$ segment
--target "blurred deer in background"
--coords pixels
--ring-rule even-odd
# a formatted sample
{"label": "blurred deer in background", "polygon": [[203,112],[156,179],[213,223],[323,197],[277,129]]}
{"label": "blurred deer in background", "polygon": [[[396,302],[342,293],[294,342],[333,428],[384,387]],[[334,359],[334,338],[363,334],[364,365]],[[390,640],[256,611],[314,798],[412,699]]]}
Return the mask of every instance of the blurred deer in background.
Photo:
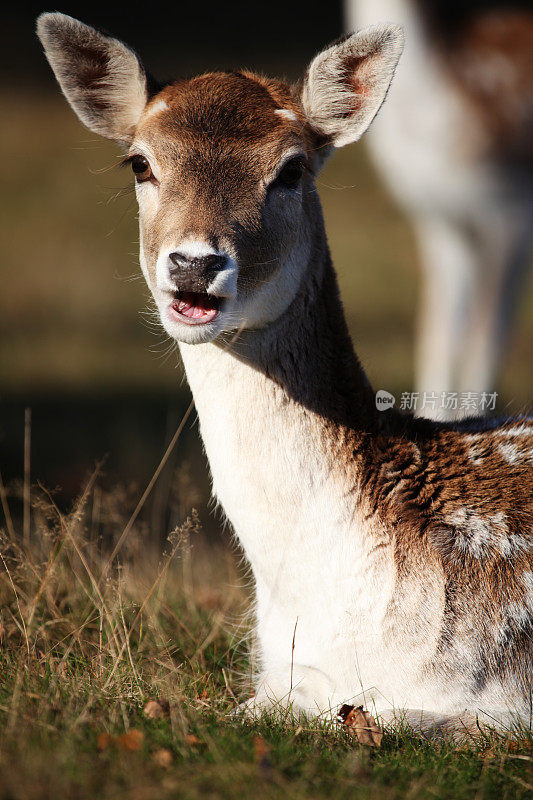
{"label": "blurred deer in background", "polygon": [[[384,180],[413,223],[423,266],[423,283],[420,302],[416,350],[415,381],[418,392],[491,392],[498,377],[520,291],[527,271],[533,212],[533,14],[530,2],[506,4],[489,0],[462,2],[455,0],[346,0],[346,24],[350,30],[384,20],[404,26],[406,47],[389,100],[367,139]],[[438,409],[433,415],[445,416],[446,412]]]}

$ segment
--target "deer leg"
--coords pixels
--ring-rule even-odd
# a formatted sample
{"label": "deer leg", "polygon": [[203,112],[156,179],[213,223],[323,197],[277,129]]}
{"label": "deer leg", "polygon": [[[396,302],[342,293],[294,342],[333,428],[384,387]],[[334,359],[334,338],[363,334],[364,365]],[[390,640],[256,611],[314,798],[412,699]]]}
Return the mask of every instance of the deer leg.
{"label": "deer leg", "polygon": [[[476,301],[476,282],[479,269],[479,255],[476,241],[462,225],[439,216],[418,220],[416,227],[422,263],[422,284],[417,331],[415,369],[415,387],[422,399],[424,392],[439,394],[459,390],[459,378],[469,320]],[[446,419],[446,411],[437,405],[434,410],[429,407],[424,408],[421,414]],[[455,416],[452,410],[447,416]]]}
{"label": "deer leg", "polygon": [[[509,217],[501,214],[486,218],[483,225],[468,225],[444,218],[430,218],[418,222],[417,231],[423,266],[422,287],[417,338],[416,389],[423,397],[423,392],[489,392],[494,389],[520,292],[528,265],[528,250],[531,212],[526,209]],[[458,411],[426,407],[421,413],[443,419],[458,416]]]}
{"label": "deer leg", "polygon": [[528,253],[530,240],[530,222],[518,213],[514,218],[519,220],[520,229],[511,221],[500,218],[500,225],[493,224],[483,238],[484,248],[483,269],[471,316],[467,346],[465,350],[459,387],[462,391],[487,392],[495,388],[500,367],[508,341],[520,294],[529,265]]}

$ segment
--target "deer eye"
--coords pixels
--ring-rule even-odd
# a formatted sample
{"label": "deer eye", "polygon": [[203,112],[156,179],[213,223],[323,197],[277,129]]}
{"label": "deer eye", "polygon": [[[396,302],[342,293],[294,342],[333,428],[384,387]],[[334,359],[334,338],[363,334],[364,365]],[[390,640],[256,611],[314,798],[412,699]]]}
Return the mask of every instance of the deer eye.
{"label": "deer eye", "polygon": [[135,155],[130,159],[131,167],[137,181],[142,182],[152,179],[152,170],[146,158],[140,155]]}
{"label": "deer eye", "polygon": [[301,157],[297,157],[292,159],[291,159],[283,166],[275,180],[273,185],[281,185],[287,188],[294,189],[297,187],[303,175],[305,168],[305,163]]}

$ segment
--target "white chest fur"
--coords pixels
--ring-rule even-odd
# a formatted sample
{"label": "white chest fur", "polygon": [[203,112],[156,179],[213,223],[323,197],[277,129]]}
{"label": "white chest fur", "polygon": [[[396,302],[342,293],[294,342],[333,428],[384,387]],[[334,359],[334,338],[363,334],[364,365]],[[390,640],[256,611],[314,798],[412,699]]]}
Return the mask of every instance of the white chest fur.
{"label": "white chest fur", "polygon": [[353,696],[371,686],[379,685],[382,692],[394,692],[390,679],[392,652],[383,639],[383,622],[394,586],[393,545],[375,548],[376,532],[366,531],[353,498],[344,497],[321,446],[313,415],[290,403],[277,386],[260,372],[212,344],[193,346],[181,345],[182,355],[200,419],[201,432],[213,477],[213,490],[233,526],[253,570],[256,586],[257,631],[267,690],[280,699],[290,691],[296,703],[313,711]]}

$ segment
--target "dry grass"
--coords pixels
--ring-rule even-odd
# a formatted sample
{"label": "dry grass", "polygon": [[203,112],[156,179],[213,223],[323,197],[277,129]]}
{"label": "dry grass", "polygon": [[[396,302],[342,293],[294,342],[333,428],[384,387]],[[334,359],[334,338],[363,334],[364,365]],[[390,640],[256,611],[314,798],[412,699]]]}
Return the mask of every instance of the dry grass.
{"label": "dry grass", "polygon": [[[235,557],[227,547],[206,543],[194,512],[170,534],[163,556],[150,542],[150,530],[138,517],[131,522],[136,499],[125,491],[103,492],[95,474],[69,514],[62,513],[47,490],[37,489],[31,497],[31,534],[25,543],[11,515],[24,493],[23,486],[0,487],[3,514],[0,579],[1,687],[0,799],[41,800],[52,798],[290,797],[449,798],[526,798],[533,787],[532,738],[505,741],[497,738],[461,751],[452,746],[423,743],[406,731],[386,735],[380,750],[372,753],[354,744],[345,733],[319,723],[261,721],[247,724],[228,715],[250,692],[252,661],[249,650],[248,594]],[[169,701],[169,713],[153,719],[142,712],[147,701],[161,696]]]}
{"label": "dry grass", "polygon": [[[41,488],[33,494],[31,505],[31,535],[26,544],[14,526],[10,508],[24,492],[22,487],[0,488],[5,521],[0,546],[0,626],[2,673],[0,712],[5,735],[0,753],[0,796],[48,797],[50,779],[58,791],[67,775],[83,762],[88,744],[96,745],[99,734],[131,731],[148,696],[165,695],[173,706],[168,728],[176,749],[188,747],[185,737],[193,731],[208,741],[201,721],[204,711],[221,716],[236,704],[228,679],[228,669],[245,678],[242,641],[247,636],[246,595],[230,552],[219,545],[206,548],[195,511],[170,534],[163,555],[150,543],[147,525],[134,519],[132,498],[123,492],[106,493],[98,488],[95,474],[69,514],[62,513],[51,494]],[[53,767],[49,761],[59,746],[60,755]],[[96,788],[88,779],[87,796]],[[15,761],[18,769],[4,769]]]}

